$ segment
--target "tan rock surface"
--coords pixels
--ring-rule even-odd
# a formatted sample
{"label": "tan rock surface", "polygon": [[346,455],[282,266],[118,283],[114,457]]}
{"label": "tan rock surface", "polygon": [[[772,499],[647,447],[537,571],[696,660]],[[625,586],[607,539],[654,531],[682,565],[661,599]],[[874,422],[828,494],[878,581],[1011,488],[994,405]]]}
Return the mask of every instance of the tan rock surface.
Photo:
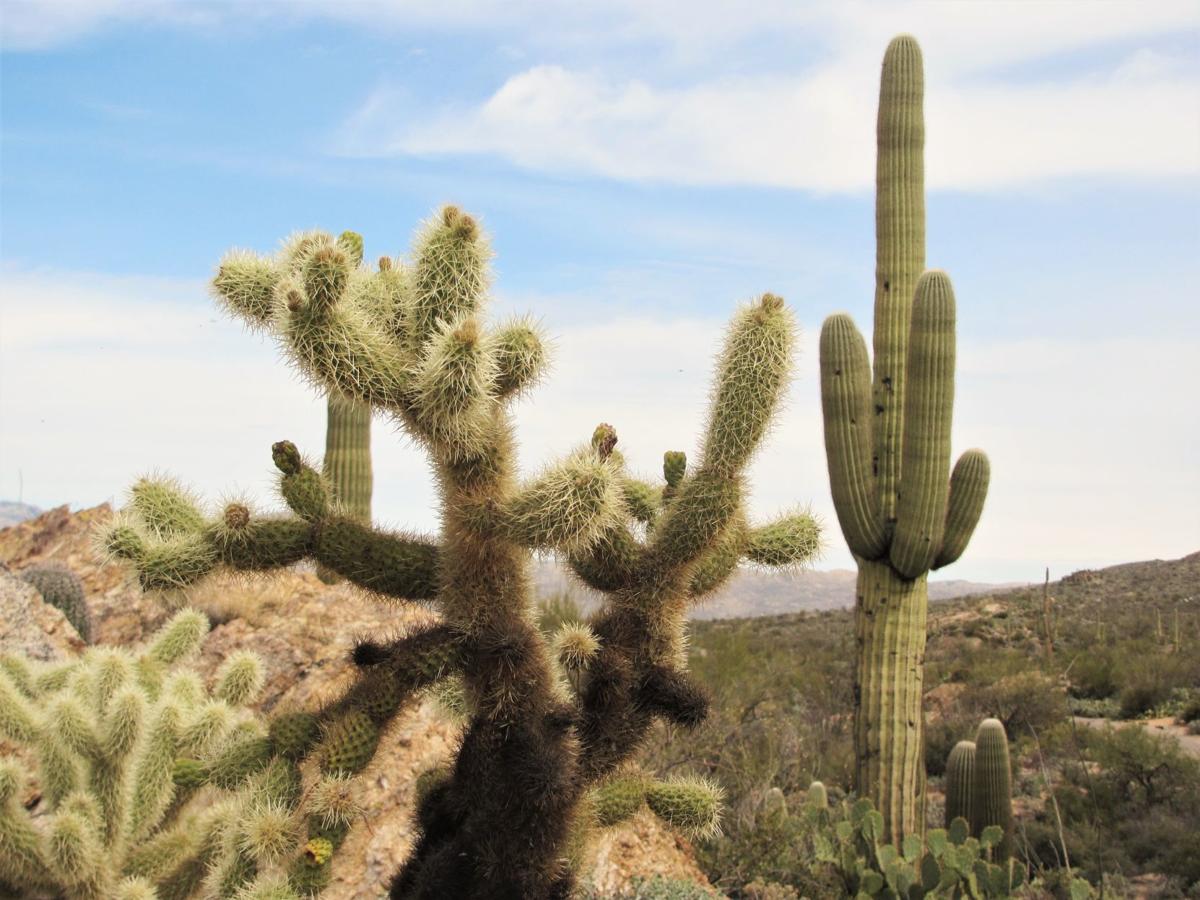
{"label": "tan rock surface", "polygon": [[60,611],[43,601],[38,591],[18,577],[5,571],[0,571],[0,654],[17,653],[43,661],[59,660],[81,650],[85,645],[74,628]]}

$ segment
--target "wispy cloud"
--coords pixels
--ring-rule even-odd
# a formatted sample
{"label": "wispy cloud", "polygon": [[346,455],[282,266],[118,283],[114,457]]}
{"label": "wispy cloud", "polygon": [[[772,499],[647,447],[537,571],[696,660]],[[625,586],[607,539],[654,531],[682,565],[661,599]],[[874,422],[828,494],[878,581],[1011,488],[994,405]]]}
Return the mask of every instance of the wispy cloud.
{"label": "wispy cloud", "polygon": [[[323,445],[324,405],[281,364],[272,345],[215,316],[200,283],[11,271],[0,273],[4,304],[0,332],[0,496],[15,496],[20,471],[29,501],[93,503],[119,494],[139,473],[167,467],[213,499],[236,487],[273,506],[268,447],[284,436],[315,452]],[[1200,444],[1195,418],[1180,415],[1200,368],[1188,340],[1171,338],[978,342],[962,347],[955,420],[956,453],[971,445],[985,446],[993,460],[994,484],[972,551],[949,575],[994,580],[1031,577],[1046,563],[1057,570],[1141,558],[1178,556],[1200,547],[1200,517],[1185,499],[1200,494],[1200,476],[1193,466]],[[555,337],[555,369],[545,385],[515,408],[523,467],[528,471],[588,436],[599,420],[614,423],[632,467],[654,477],[665,449],[682,449],[694,456],[723,322],[716,318],[640,316],[606,321],[545,322]],[[805,341],[787,409],[751,471],[752,513],[759,518],[808,500],[829,527],[827,566],[848,566],[827,489],[813,334]],[[382,520],[419,528],[436,528],[436,506],[423,455],[377,420],[373,448],[377,478],[376,509]]]}
{"label": "wispy cloud", "polygon": [[[535,66],[512,77],[482,103],[421,116],[408,94],[381,87],[349,118],[340,141],[343,152],[360,155],[495,155],[527,169],[563,174],[688,184],[764,186],[852,192],[873,185],[876,69],[865,66],[853,72],[839,62],[801,76],[757,76],[670,87],[550,65]],[[1068,176],[1191,176],[1200,173],[1200,119],[1178,114],[1200,101],[1200,79],[1163,56],[1137,52],[1107,73],[1046,83],[935,83],[927,92],[928,186],[933,189],[995,189],[1040,179]]]}

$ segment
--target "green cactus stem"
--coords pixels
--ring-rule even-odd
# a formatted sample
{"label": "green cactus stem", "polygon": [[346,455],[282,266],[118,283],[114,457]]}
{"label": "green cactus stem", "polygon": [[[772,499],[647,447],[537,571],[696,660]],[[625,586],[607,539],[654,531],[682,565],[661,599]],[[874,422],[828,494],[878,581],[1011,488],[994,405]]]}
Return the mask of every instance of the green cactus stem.
{"label": "green cactus stem", "polygon": [[973,834],[980,835],[988,826],[996,826],[1003,830],[1003,836],[996,848],[997,860],[1008,860],[1013,850],[1013,832],[1010,759],[1006,732],[1001,722],[995,718],[983,720],[978,729],[975,740],[976,751],[971,823]]}
{"label": "green cactus stem", "polygon": [[970,823],[973,817],[976,745],[970,741],[959,741],[950,752],[947,762],[945,774],[945,827],[949,828],[954,819],[961,818]]}
{"label": "green cactus stem", "polygon": [[921,835],[924,825],[924,792],[922,688],[926,630],[928,572],[954,562],[963,553],[982,511],[989,475],[988,458],[979,450],[968,450],[950,471],[950,445],[955,365],[955,301],[949,278],[940,271],[925,271],[923,71],[920,49],[913,37],[899,36],[890,43],[883,60],[877,125],[876,278],[872,364],[863,338],[848,315],[829,316],[820,335],[820,363],[826,450],[833,499],[843,534],[858,564],[856,612],[857,647],[855,741],[857,790],[871,799],[883,818],[888,839],[899,847],[905,835]]}

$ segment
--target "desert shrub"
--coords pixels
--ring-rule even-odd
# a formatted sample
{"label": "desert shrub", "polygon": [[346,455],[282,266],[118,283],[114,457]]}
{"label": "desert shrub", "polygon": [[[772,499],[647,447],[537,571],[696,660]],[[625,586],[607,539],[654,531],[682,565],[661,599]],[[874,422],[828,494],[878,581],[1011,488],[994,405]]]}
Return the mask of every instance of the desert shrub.
{"label": "desert shrub", "polygon": [[965,693],[961,700],[961,705],[974,721],[991,716],[1004,723],[1006,732],[1016,738],[1027,735],[1031,729],[1039,734],[1049,730],[1064,719],[1067,713],[1064,690],[1057,680],[1035,669],[1027,669],[1022,672],[1008,676]]}
{"label": "desert shrub", "polygon": [[1171,685],[1162,675],[1161,669],[1154,667],[1147,667],[1140,672],[1134,675],[1121,691],[1119,699],[1120,715],[1122,719],[1133,719],[1153,711],[1167,701],[1171,695]]}
{"label": "desert shrub", "polygon": [[1070,692],[1073,697],[1096,700],[1114,697],[1120,688],[1114,653],[1106,648],[1098,648],[1093,651],[1082,654],[1073,660],[1069,671],[1070,681]]}
{"label": "desert shrub", "polygon": [[539,630],[546,634],[553,634],[564,624],[584,621],[585,616],[574,595],[568,592],[560,592],[541,601],[538,613],[537,622]]}
{"label": "desert shrub", "polygon": [[1116,698],[1093,699],[1074,698],[1069,698],[1068,706],[1072,715],[1088,718],[1097,718],[1118,719],[1122,713],[1120,703]]}
{"label": "desert shrub", "polygon": [[1200,723],[1200,690],[1190,689],[1183,692],[1176,715],[1177,721],[1182,724]]}
{"label": "desert shrub", "polygon": [[[1175,739],[1151,734],[1139,725],[1082,732],[1077,762],[1064,764],[1062,782],[1055,787],[1055,796],[1063,819],[1066,843],[1072,864],[1094,883],[1106,873],[1119,872],[1129,877],[1154,872],[1168,877],[1183,891],[1200,891],[1200,854],[1196,853],[1196,834],[1200,834],[1200,761],[1188,756]],[[1057,837],[1047,808],[1026,829],[1032,859],[1044,865],[1058,865]]]}

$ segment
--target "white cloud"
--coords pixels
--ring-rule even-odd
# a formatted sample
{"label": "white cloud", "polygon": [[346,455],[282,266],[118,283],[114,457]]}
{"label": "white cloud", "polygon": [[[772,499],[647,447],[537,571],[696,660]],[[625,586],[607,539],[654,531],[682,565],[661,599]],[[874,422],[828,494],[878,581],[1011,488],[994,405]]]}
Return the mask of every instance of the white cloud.
{"label": "white cloud", "polygon": [[[838,191],[864,190],[874,184],[874,111],[878,89],[876,68],[864,66],[855,72],[839,62],[804,75],[726,79],[673,88],[550,65],[535,66],[512,77],[478,106],[446,109],[425,118],[410,111],[408,94],[381,88],[349,119],[339,143],[344,153],[367,155],[495,155],[528,169],[577,175],[690,184],[747,185]],[[933,82],[927,89],[927,178],[929,188],[997,189],[1037,179],[1065,176],[1188,176],[1200,173],[1200,118],[1179,113],[1200,103],[1200,78],[1173,72],[1164,58],[1137,53],[1110,75],[1036,84]]]}
{"label": "white cloud", "polygon": [[[3,306],[0,328],[0,498],[16,498],[19,472],[29,502],[90,504],[118,495],[141,472],[165,468],[214,499],[239,486],[271,506],[269,445],[284,436],[317,454],[323,445],[324,405],[279,362],[273,346],[216,317],[197,282],[0,272]],[[962,347],[955,422],[956,451],[982,445],[993,459],[994,482],[983,521],[966,557],[943,575],[994,581],[1035,577],[1043,564],[1060,574],[1078,567],[1184,554],[1200,547],[1200,516],[1192,499],[1200,495],[1200,428],[1189,408],[1189,386],[1200,381],[1200,364],[1187,337],[1098,340],[1051,339],[970,343]],[[515,409],[522,465],[528,471],[586,438],[600,420],[615,424],[633,468],[653,477],[667,448],[694,453],[722,323],[715,319],[644,317],[599,322],[545,323],[556,337],[554,370],[548,382]],[[806,337],[786,412],[752,468],[752,509],[758,518],[809,500],[828,526],[825,566],[849,566],[827,490],[816,369],[815,333]],[[390,524],[435,529],[436,502],[423,455],[377,420],[373,440],[377,516]]]}

